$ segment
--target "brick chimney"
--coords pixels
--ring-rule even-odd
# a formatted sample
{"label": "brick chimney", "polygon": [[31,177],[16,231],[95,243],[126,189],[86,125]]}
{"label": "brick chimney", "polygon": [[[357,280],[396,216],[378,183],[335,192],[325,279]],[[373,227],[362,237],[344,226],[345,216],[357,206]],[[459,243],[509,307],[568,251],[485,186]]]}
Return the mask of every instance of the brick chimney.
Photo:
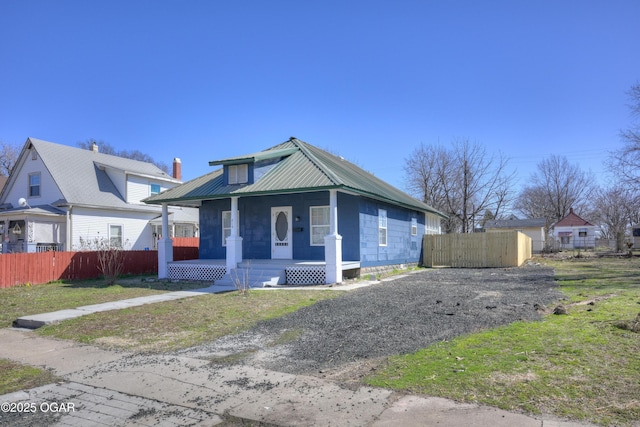
{"label": "brick chimney", "polygon": [[181,173],[181,162],[180,158],[174,158],[173,161],[173,178],[180,181],[182,180]]}

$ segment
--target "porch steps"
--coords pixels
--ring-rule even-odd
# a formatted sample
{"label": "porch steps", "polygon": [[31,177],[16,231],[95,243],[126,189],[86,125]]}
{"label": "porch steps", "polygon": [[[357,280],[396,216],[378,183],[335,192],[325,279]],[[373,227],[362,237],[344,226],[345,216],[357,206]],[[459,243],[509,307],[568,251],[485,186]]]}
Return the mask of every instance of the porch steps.
{"label": "porch steps", "polygon": [[253,288],[260,287],[265,287],[286,284],[286,275],[284,265],[271,265],[264,263],[259,263],[243,262],[238,264],[238,268],[234,269],[226,273],[221,279],[213,281],[215,286],[235,286],[239,283],[239,286],[248,286]]}

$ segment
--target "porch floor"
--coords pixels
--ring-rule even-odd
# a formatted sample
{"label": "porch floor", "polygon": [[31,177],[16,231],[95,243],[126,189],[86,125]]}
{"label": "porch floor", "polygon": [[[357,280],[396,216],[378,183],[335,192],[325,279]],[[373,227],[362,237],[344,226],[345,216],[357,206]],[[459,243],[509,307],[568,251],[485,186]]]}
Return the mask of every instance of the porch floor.
{"label": "porch floor", "polygon": [[[326,263],[322,261],[300,260],[258,259],[245,260],[238,264],[238,270],[244,270],[247,277],[250,271],[255,271],[263,273],[267,271],[272,272],[270,280],[257,279],[251,286],[258,287],[280,284],[302,285],[307,284],[312,285],[325,284],[324,277]],[[196,260],[176,261],[168,263],[168,275],[171,280],[196,280],[201,281],[226,282],[230,273],[226,271],[226,259],[194,259]],[[342,261],[342,271],[360,269],[360,261]]]}

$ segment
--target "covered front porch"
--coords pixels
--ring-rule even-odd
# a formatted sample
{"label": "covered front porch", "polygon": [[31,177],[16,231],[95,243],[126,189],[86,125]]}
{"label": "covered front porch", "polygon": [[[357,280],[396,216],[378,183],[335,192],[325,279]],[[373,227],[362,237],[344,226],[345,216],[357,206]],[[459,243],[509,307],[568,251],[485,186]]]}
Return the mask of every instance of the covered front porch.
{"label": "covered front porch", "polygon": [[[246,287],[260,287],[282,285],[326,285],[326,263],[322,261],[263,259],[247,260],[237,263],[237,268],[227,271],[227,259],[197,259],[184,261],[173,261],[168,263],[168,278],[172,280],[183,280],[212,281],[215,285],[228,286],[242,285]],[[359,275],[360,261],[342,261],[341,268],[343,277],[355,277]]]}
{"label": "covered front porch", "polygon": [[[305,227],[292,226],[294,222],[300,223],[300,216],[294,216],[292,206],[277,206],[287,201],[291,202],[290,197],[277,199],[274,203],[261,205],[253,199],[252,208],[260,207],[265,215],[255,215],[251,224],[263,222],[260,234],[245,227],[250,238],[243,244],[244,239],[240,234],[240,220],[239,197],[233,196],[229,198],[229,209],[225,203],[221,203],[209,212],[201,215],[219,219],[208,228],[212,231],[205,240],[209,245],[206,253],[200,245],[200,259],[181,263],[173,262],[172,243],[163,230],[168,230],[168,206],[163,202],[162,219],[163,237],[158,241],[159,277],[175,280],[183,279],[213,281],[233,285],[249,283],[251,287],[287,284],[323,284],[342,283],[343,271],[359,270],[359,261],[342,262],[342,236],[338,234],[337,190],[331,189],[321,197],[323,203],[329,202],[328,206],[319,203],[325,210],[326,224],[319,228],[319,241],[313,245],[305,239],[311,234],[302,234]],[[294,233],[299,233],[299,252],[293,250],[295,239]],[[323,259],[313,257],[324,251]],[[246,259],[244,253],[249,249],[253,250]],[[262,252],[254,251],[257,246],[262,246]],[[222,240],[223,245],[210,244]]]}

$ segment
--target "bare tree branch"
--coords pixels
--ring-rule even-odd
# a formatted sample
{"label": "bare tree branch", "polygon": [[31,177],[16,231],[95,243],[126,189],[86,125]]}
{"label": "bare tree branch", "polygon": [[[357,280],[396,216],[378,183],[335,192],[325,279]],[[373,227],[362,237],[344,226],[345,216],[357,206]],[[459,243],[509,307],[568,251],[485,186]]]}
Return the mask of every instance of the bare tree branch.
{"label": "bare tree branch", "polygon": [[20,148],[16,145],[9,144],[4,142],[0,142],[0,176],[9,176],[12,170],[16,163],[20,152]]}
{"label": "bare tree branch", "polygon": [[595,189],[594,183],[595,179],[592,174],[582,171],[579,166],[570,164],[566,157],[551,155],[540,162],[536,173],[531,176],[531,185],[525,187],[518,196],[515,207],[527,217],[536,218],[544,217],[547,221],[547,228],[554,223],[563,218],[569,213],[571,208],[578,212],[584,213],[590,211],[591,196]]}
{"label": "bare tree branch", "polygon": [[415,150],[406,162],[405,171],[408,189],[415,195],[419,195],[427,203],[449,215],[449,220],[444,222],[443,227],[446,232],[472,232],[476,222],[482,219],[487,211],[493,211],[492,216],[500,214],[512,201],[513,193],[511,183],[514,173],[506,174],[507,159],[502,156],[489,156],[481,145],[471,143],[467,140],[458,140],[453,142],[449,149],[439,146],[422,146]]}

